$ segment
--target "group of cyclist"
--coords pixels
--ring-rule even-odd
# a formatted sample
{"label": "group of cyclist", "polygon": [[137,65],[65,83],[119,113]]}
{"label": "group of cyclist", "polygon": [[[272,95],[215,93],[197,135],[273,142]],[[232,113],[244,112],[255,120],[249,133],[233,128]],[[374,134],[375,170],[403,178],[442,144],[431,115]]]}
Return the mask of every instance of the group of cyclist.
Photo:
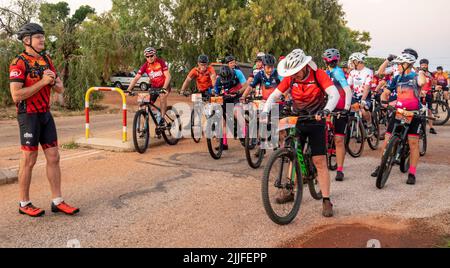
{"label": "group of cyclist", "polygon": [[[323,217],[333,217],[333,205],[330,199],[330,177],[327,166],[326,154],[327,154],[325,131],[326,119],[331,113],[340,113],[339,117],[334,117],[337,171],[335,179],[340,182],[344,180],[344,166],[346,153],[345,139],[349,114],[353,105],[358,104],[362,107],[362,116],[369,135],[376,135],[371,112],[374,98],[384,107],[391,106],[411,111],[431,112],[431,90],[433,86],[445,92],[445,97],[448,101],[448,85],[450,81],[440,66],[434,75],[428,69],[429,60],[425,59],[420,60],[420,68],[413,67],[420,57],[414,49],[407,48],[398,56],[390,55],[375,73],[366,66],[366,55],[360,52],[352,53],[347,62],[341,63],[341,56],[338,49],[332,48],[323,52],[323,60],[326,66],[325,70],[319,69],[316,63],[300,49],[296,49],[281,59],[277,66],[274,55],[259,53],[256,58],[254,70],[246,82],[242,77],[242,72],[236,68],[235,58],[230,56],[225,59],[226,64],[221,68],[216,80],[214,75],[208,76],[208,84],[210,88],[201,86],[205,80],[197,80],[197,86],[202,93],[223,93],[226,97],[224,101],[236,103],[244,100],[252,93],[259,94],[265,102],[262,117],[270,112],[272,105],[278,102],[282,96],[288,95],[293,104],[292,109],[296,115],[316,115],[315,120],[298,121],[297,128],[304,137],[309,139],[314,163],[318,172],[318,181],[323,197]],[[412,185],[416,184],[416,172],[419,160],[419,134],[420,119],[414,118],[408,130],[408,141],[411,153],[407,184]],[[201,68],[200,64],[207,65],[206,56],[199,56],[199,65],[189,75],[180,91],[184,94],[190,81],[199,75],[192,74],[205,72],[205,67]],[[382,153],[392,134],[395,125],[399,123],[398,119],[391,117],[388,124]],[[277,199],[278,204],[292,202],[294,198],[292,193],[283,193]],[[430,133],[437,134],[430,119]],[[377,177],[379,170],[378,166],[371,176]],[[426,107],[421,99],[426,99]]]}
{"label": "group of cyclist", "polygon": [[[420,69],[415,69],[414,65],[418,60],[418,53],[412,49],[405,49],[400,56],[390,55],[375,74],[365,64],[366,55],[359,52],[353,53],[346,64],[340,64],[341,56],[338,49],[332,48],[323,52],[323,60],[326,66],[325,70],[320,69],[310,56],[300,49],[295,49],[285,57],[276,58],[271,54],[257,53],[254,70],[247,80],[239,68],[235,57],[227,55],[217,75],[207,55],[198,56],[198,65],[190,71],[180,90],[180,94],[186,94],[191,80],[196,80],[197,89],[203,96],[222,95],[224,104],[238,104],[252,95],[258,95],[266,102],[261,113],[261,118],[267,117],[273,107],[278,106],[283,95],[291,100],[293,114],[313,116],[313,119],[299,120],[296,127],[304,137],[309,139],[313,161],[318,173],[318,181],[323,197],[323,217],[333,217],[333,205],[331,201],[331,180],[327,164],[326,121],[331,113],[338,113],[343,116],[334,117],[337,170],[336,181],[343,181],[346,150],[345,140],[348,118],[352,105],[359,103],[363,110],[363,116],[369,134],[374,131],[370,110],[373,98],[378,98],[384,102],[409,111],[417,111],[425,109],[420,98],[424,97],[430,103],[432,86],[444,90],[447,101],[449,79],[440,66],[434,75],[428,69],[428,59],[420,60]],[[21,192],[20,213],[35,217],[44,215],[45,211],[33,206],[29,197],[29,190],[32,169],[36,162],[38,143],[42,145],[48,161],[48,172],[53,194],[52,211],[65,213],[71,215],[78,213],[79,209],[67,205],[61,195],[59,158],[55,126],[49,110],[50,91],[64,92],[64,88],[48,55],[43,54],[44,49],[45,33],[41,26],[33,23],[23,26],[18,36],[25,46],[25,51],[12,62],[10,69],[11,92],[18,109],[23,155],[19,177]],[[157,49],[147,48],[144,52],[146,61],[128,88],[130,92],[144,73],[148,75],[152,88],[162,88],[161,101],[161,113],[165,115],[170,88],[171,77],[167,63],[157,55]],[[407,183],[413,185],[416,181],[416,171],[419,159],[418,127],[420,122],[414,118],[408,133],[411,159]],[[281,204],[291,202],[294,198],[292,193],[280,193],[277,202]],[[392,117],[387,128],[385,146],[398,120]],[[229,149],[225,134],[223,140],[224,150]],[[163,116],[158,125],[165,126]],[[431,124],[430,132],[436,134]],[[379,168],[371,175],[377,176]]]}

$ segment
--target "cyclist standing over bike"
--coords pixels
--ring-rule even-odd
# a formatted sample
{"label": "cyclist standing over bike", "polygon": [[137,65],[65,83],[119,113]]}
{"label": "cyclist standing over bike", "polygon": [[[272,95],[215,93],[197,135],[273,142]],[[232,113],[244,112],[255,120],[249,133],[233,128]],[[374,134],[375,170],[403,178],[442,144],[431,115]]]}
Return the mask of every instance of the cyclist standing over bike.
{"label": "cyclist standing over bike", "polygon": [[256,96],[262,96],[263,100],[267,100],[273,92],[280,82],[277,70],[274,67],[276,63],[274,56],[268,54],[262,57],[262,61],[263,67],[254,77],[254,78],[248,87],[245,91],[242,97],[244,99],[248,97],[248,95],[252,93],[258,87],[260,88],[260,92],[257,92]]}
{"label": "cyclist standing over bike", "polygon": [[64,86],[56,71],[54,64],[45,50],[45,31],[39,24],[29,23],[21,27],[17,34],[19,39],[25,47],[25,51],[16,57],[10,65],[10,89],[12,98],[17,107],[22,153],[19,171],[19,180],[20,198],[19,213],[34,217],[44,216],[45,211],[34,206],[31,201],[29,192],[32,178],[32,172],[37,160],[39,143],[42,147],[47,161],[47,174],[52,194],[51,210],[55,213],[62,212],[68,215],[73,215],[79,212],[78,208],[72,207],[65,203],[61,191],[61,174],[56,125],[50,111],[50,99],[52,90],[60,94],[64,93]]}
{"label": "cyclist standing over bike", "polygon": [[[303,139],[309,138],[312,151],[313,160],[318,172],[318,178],[323,197],[323,217],[333,217],[333,205],[330,199],[330,176],[328,170],[326,156],[326,137],[324,116],[330,114],[336,107],[340,98],[339,92],[327,74],[322,70],[318,69],[311,56],[306,56],[302,49],[295,49],[283,60],[279,64],[277,70],[284,78],[277,88],[270,96],[264,107],[263,111],[266,116],[269,113],[273,105],[283,94],[290,90],[294,102],[293,106],[295,113],[302,115],[316,115],[316,120],[308,121],[299,120],[297,127],[301,134]],[[289,194],[280,191],[280,197],[276,199],[278,203],[282,204],[294,201],[293,193]],[[328,102],[325,101],[328,94]]]}
{"label": "cyclist standing over bike", "polygon": [[[351,107],[352,97],[352,92],[350,87],[347,82],[347,80],[343,71],[338,65],[341,58],[339,50],[332,48],[326,50],[323,55],[323,59],[327,67],[326,71],[339,91],[340,97],[339,101],[334,112],[339,112],[348,113]],[[338,167],[336,177],[336,181],[344,181],[344,164],[346,151],[345,148],[345,137],[348,120],[347,115],[343,115],[338,118],[334,118],[335,135],[336,153],[336,159]]]}
{"label": "cyclist standing over bike", "polygon": [[[245,86],[246,80],[243,74],[238,70],[234,70],[226,65],[221,67],[219,75],[216,81],[215,88],[215,95],[223,94],[223,103],[222,110],[224,119],[226,120],[227,110],[227,103],[238,104],[242,94],[243,84]],[[223,150],[228,150],[226,123],[228,122],[224,122],[225,126],[224,128],[225,130],[223,134]]]}
{"label": "cyclist standing over bike", "polygon": [[442,66],[438,66],[440,67],[437,67],[437,71],[434,75],[434,77],[437,83],[436,88],[438,90],[443,90],[444,92],[444,98],[448,103],[449,97],[449,89],[450,79],[447,73],[444,72]]}
{"label": "cyclist standing over bike", "polygon": [[373,134],[374,132],[370,110],[372,105],[371,100],[371,94],[370,89],[373,77],[373,71],[365,66],[365,60],[366,56],[362,53],[357,52],[351,55],[349,61],[354,68],[350,73],[347,81],[350,86],[353,90],[353,97],[352,104],[360,103],[363,108],[362,113],[366,126],[369,130],[369,136]]}
{"label": "cyclist standing over bike", "polygon": [[210,96],[212,93],[213,88],[215,84],[217,76],[215,71],[212,66],[208,66],[209,62],[209,59],[207,55],[200,55],[198,58],[198,66],[192,69],[185,80],[180,91],[180,94],[184,94],[191,81],[194,79],[196,80],[197,90],[201,93],[203,97]]}
{"label": "cyclist standing over bike", "polygon": [[[400,74],[395,76],[391,84],[387,90],[386,88],[386,94],[390,94],[390,91],[397,91],[397,100],[396,107],[410,111],[419,111],[421,106],[420,99],[420,87],[423,87],[427,83],[425,72],[421,70],[419,74],[412,72],[412,68],[417,59],[415,55],[404,53],[395,59],[394,63],[398,63]],[[419,135],[420,119],[414,117],[410,125],[408,133],[408,141],[410,148],[410,166],[407,184],[412,185],[416,184],[416,169],[420,158],[419,141]],[[381,152],[383,154],[386,147],[394,130],[394,126],[400,122],[394,116],[389,123],[383,148]],[[380,170],[380,165],[371,176],[377,177]]]}
{"label": "cyclist standing over bike", "polygon": [[171,90],[170,86],[171,76],[168,67],[166,63],[163,59],[157,57],[157,52],[155,48],[149,47],[144,50],[144,55],[147,61],[143,64],[138,73],[129,85],[128,90],[130,92],[133,90],[136,84],[145,72],[149,77],[149,81],[152,88],[162,88],[166,93],[160,95],[161,116],[161,120],[159,123],[160,126],[165,126],[164,116],[167,110],[167,100]]}
{"label": "cyclist standing over bike", "polygon": [[[426,105],[428,106],[428,113],[431,117],[432,115],[432,103],[433,99],[432,92],[432,88],[434,83],[434,79],[433,75],[429,70],[429,60],[427,59],[421,59],[420,62],[420,70],[422,70],[425,74],[427,81],[427,83],[422,87],[421,92],[421,97],[425,98]],[[430,128],[430,133],[433,134],[437,134],[436,130],[433,127],[433,121],[428,119],[428,123]]]}

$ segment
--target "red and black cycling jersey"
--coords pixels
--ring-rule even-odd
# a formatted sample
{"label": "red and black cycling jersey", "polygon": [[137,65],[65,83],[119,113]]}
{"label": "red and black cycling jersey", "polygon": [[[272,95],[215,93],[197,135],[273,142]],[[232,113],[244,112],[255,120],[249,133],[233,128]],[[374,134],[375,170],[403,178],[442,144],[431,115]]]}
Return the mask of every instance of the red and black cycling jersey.
{"label": "red and black cycling jersey", "polygon": [[[49,69],[56,73],[56,70],[49,56],[48,55],[40,56],[37,58],[25,52],[23,52],[14,59],[11,64],[9,69],[10,73],[9,78],[10,82],[16,82],[23,83],[24,88],[31,86],[42,80],[44,71]],[[27,99],[16,104],[18,113],[47,113],[50,109],[50,102],[51,86],[47,85],[41,89],[35,94]]]}

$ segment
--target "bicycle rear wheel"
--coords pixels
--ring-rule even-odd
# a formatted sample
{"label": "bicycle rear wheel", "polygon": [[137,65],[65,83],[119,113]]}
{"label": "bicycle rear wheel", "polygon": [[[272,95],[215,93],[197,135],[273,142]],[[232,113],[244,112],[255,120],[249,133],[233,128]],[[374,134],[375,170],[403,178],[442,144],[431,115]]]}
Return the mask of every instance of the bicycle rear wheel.
{"label": "bicycle rear wheel", "polygon": [[176,145],[179,141],[181,139],[182,133],[182,128],[181,119],[179,114],[175,108],[171,106],[167,106],[167,111],[164,117],[164,121],[165,120],[167,125],[162,133],[162,135],[167,144],[172,145]]}
{"label": "bicycle rear wheel", "polygon": [[137,152],[141,154],[145,153],[148,147],[149,143],[150,136],[149,125],[149,116],[146,110],[138,110],[135,115],[133,122],[133,143],[135,148]]}
{"label": "bicycle rear wheel", "polygon": [[400,138],[396,136],[392,136],[392,137],[383,155],[382,160],[380,167],[379,173],[377,177],[376,183],[376,187],[379,189],[383,189],[388,179],[395,161],[395,158],[397,153],[398,145],[400,144],[401,140]]}
{"label": "bicycle rear wheel", "polygon": [[[265,169],[262,181],[262,199],[265,210],[270,219],[277,224],[282,225],[286,225],[292,222],[296,217],[300,209],[303,196],[303,183],[299,168],[297,163],[295,154],[289,149],[284,149],[278,150],[271,156]],[[291,202],[285,202],[282,204],[276,202],[277,196],[282,197],[286,195],[292,197]]]}
{"label": "bicycle rear wheel", "polygon": [[216,132],[216,124],[211,125],[211,133],[212,137],[208,137],[207,140],[208,151],[213,159],[218,160],[221,158],[223,151],[223,139],[222,137],[218,137],[218,135]]}

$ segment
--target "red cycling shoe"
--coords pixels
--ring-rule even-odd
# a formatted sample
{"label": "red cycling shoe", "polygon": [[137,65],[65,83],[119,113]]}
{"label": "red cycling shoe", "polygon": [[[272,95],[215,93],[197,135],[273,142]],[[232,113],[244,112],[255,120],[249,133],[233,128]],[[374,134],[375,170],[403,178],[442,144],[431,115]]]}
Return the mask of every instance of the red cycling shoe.
{"label": "red cycling shoe", "polygon": [[24,207],[21,207],[19,204],[19,213],[23,215],[27,215],[31,217],[40,217],[44,215],[45,213],[45,211],[39,208],[37,208],[31,203]]}
{"label": "red cycling shoe", "polygon": [[72,207],[66,203],[64,202],[63,202],[57,206],[52,202],[51,207],[51,209],[53,213],[57,213],[61,212],[67,215],[74,215],[78,213],[79,213],[80,210],[78,208]]}

